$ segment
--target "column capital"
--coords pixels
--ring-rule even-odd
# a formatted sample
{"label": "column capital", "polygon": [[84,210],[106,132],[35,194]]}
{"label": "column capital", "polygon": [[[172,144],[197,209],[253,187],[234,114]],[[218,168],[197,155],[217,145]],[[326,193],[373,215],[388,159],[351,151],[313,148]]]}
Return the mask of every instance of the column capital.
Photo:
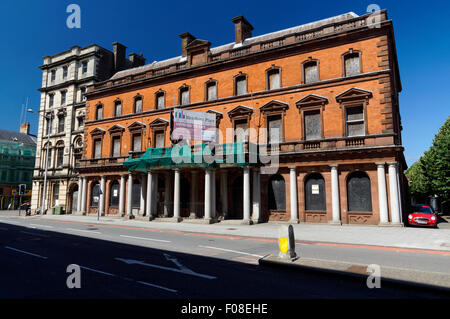
{"label": "column capital", "polygon": [[291,170],[295,170],[298,168],[295,166],[289,166],[288,168]]}
{"label": "column capital", "polygon": [[340,165],[336,164],[329,164],[329,167],[334,168],[336,168]]}
{"label": "column capital", "polygon": [[397,166],[398,164],[398,162],[387,162],[386,164],[390,166]]}
{"label": "column capital", "polygon": [[375,162],[375,165],[380,166],[385,166],[386,162]]}

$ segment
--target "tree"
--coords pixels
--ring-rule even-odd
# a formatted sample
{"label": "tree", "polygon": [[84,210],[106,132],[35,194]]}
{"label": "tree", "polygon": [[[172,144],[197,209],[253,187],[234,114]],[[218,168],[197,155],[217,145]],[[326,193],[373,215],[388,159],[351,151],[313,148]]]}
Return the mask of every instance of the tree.
{"label": "tree", "polygon": [[445,122],[436,135],[430,148],[420,159],[420,160],[412,165],[405,173],[410,178],[410,184],[411,194],[419,200],[422,200],[435,195],[439,196],[442,207],[442,211],[449,212],[450,204],[450,117],[448,117]]}

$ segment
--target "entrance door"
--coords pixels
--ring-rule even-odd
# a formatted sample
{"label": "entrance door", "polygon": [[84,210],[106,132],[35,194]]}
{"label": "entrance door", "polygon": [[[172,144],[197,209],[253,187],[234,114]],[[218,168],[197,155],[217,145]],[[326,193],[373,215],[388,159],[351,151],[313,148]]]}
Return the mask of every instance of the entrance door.
{"label": "entrance door", "polygon": [[232,204],[232,209],[230,213],[229,211],[229,219],[242,219],[243,217],[243,176],[241,175],[235,179],[232,185],[232,196],[231,200]]}
{"label": "entrance door", "polygon": [[72,198],[71,213],[76,212],[77,210],[78,194],[78,190],[74,190],[72,194]]}

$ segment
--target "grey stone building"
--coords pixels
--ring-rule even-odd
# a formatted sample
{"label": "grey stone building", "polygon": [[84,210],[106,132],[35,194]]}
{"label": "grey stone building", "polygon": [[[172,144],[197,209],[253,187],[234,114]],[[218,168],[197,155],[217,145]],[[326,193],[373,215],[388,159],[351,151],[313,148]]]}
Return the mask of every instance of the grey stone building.
{"label": "grey stone building", "polygon": [[33,213],[40,209],[43,201],[44,179],[47,164],[47,181],[44,207],[49,213],[57,207],[68,213],[72,212],[72,207],[77,200],[78,192],[78,177],[75,171],[76,164],[81,157],[84,141],[85,96],[86,88],[96,82],[103,81],[109,78],[118,71],[140,66],[145,64],[145,57],[132,53],[126,58],[126,46],[116,42],[113,46],[113,52],[94,44],[86,47],[73,46],[68,50],[52,56],[44,56],[43,65],[39,67],[42,71],[42,85],[39,90],[41,94],[35,166],[33,175],[32,196],[31,203]]}

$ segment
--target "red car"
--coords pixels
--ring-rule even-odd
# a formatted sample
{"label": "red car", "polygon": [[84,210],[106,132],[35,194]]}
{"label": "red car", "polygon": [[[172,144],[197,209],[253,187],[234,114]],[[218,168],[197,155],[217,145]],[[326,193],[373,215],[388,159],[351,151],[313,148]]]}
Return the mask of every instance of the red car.
{"label": "red car", "polygon": [[410,225],[419,226],[424,226],[437,227],[437,216],[431,207],[426,205],[416,205],[412,207],[413,212],[412,213],[408,215],[408,222]]}

